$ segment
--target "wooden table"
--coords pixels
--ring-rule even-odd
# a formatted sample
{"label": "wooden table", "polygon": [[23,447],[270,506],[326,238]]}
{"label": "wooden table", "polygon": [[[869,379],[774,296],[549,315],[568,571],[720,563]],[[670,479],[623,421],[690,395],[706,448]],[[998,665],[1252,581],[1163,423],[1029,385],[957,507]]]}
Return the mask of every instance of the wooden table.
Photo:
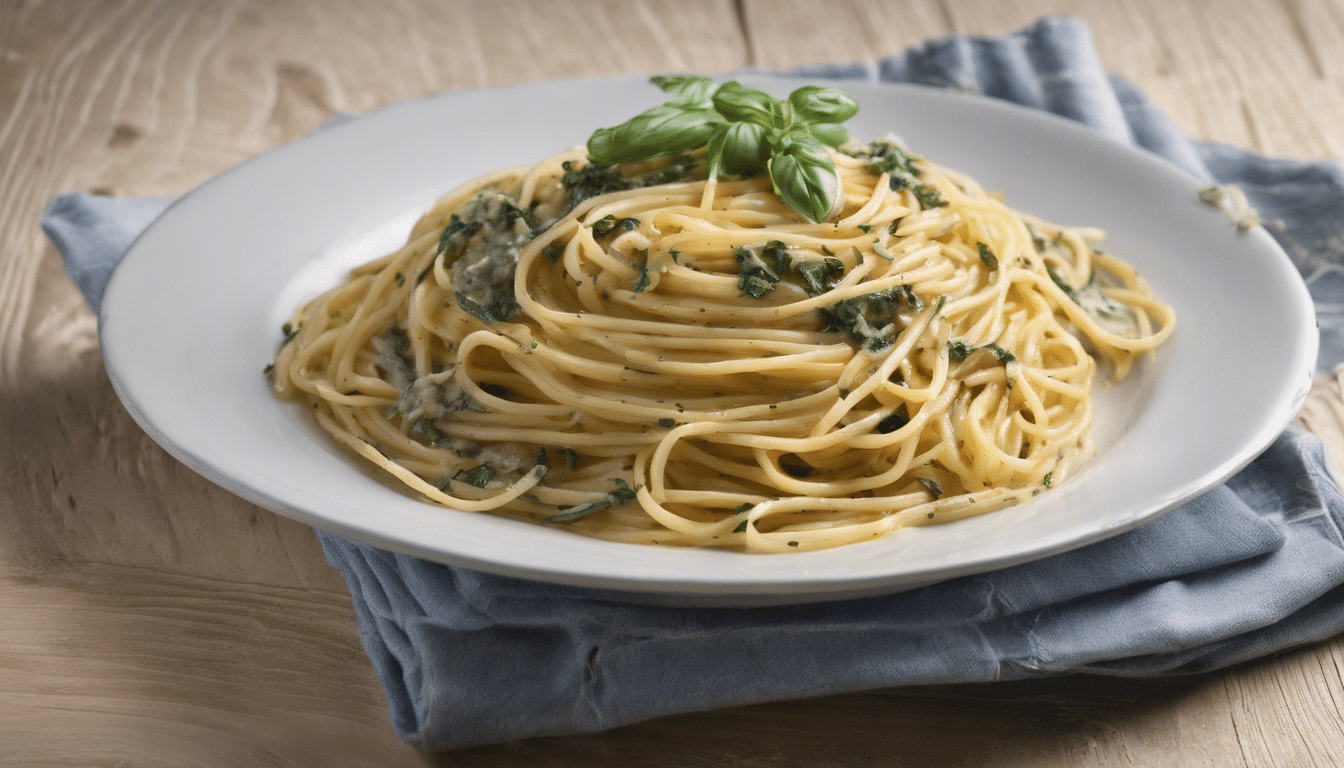
{"label": "wooden table", "polygon": [[[1105,66],[1140,84],[1187,132],[1272,154],[1308,158],[1344,156],[1344,6],[1337,0],[1097,0],[830,0],[826,3],[760,0],[460,0],[456,2],[107,2],[4,0],[0,5],[0,471],[0,762],[7,766],[333,766],[474,765],[811,766],[1337,765],[1344,762],[1344,646],[1339,639],[1216,674],[1171,681],[1121,681],[1080,677],[1025,683],[899,689],[672,717],[592,736],[540,739],[425,758],[393,735],[380,689],[360,646],[345,584],[323,560],[312,530],[241,501],[185,469],[150,441],[116,400],[101,365],[95,323],[36,224],[49,197],[71,188],[135,195],[179,193],[262,150],[311,131],[335,111],[354,112],[443,90],[619,72],[719,71],[880,57],[947,32],[1002,34],[1051,12],[1076,14],[1091,22]],[[1303,418],[1318,432],[1344,446],[1337,383],[1323,382]]]}

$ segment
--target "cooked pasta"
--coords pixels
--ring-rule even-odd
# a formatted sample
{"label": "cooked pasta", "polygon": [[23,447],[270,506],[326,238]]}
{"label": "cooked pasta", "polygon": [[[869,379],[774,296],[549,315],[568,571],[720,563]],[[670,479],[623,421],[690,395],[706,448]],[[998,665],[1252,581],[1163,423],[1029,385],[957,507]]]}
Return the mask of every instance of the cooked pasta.
{"label": "cooked pasta", "polygon": [[968,177],[911,155],[893,138],[832,153],[841,185],[835,212],[823,223],[808,223],[779,199],[767,178],[707,181],[699,154],[619,167],[589,163],[582,149],[479,179],[443,197],[414,227],[404,248],[355,270],[349,281],[299,309],[272,371],[277,395],[307,400],[323,429],[449,514],[489,511],[621,542],[721,547],[753,552],[791,552],[837,546],[1000,509],[1062,482],[1092,455],[1090,389],[1099,363],[1116,380],[1171,334],[1176,318],[1124,261],[1098,250],[1100,231],[1056,226],[1011,209]]}

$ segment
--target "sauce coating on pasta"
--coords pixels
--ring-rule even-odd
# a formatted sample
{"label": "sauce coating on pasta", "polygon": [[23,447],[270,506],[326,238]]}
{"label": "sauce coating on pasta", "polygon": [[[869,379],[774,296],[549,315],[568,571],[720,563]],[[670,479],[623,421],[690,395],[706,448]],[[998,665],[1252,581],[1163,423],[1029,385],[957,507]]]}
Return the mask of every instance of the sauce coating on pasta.
{"label": "sauce coating on pasta", "polygon": [[839,178],[838,212],[820,223],[809,222],[777,197],[768,178],[706,181],[702,152],[621,167],[590,163],[582,149],[479,179],[443,197],[415,226],[404,248],[355,270],[347,283],[299,309],[272,371],[277,395],[306,400],[327,432],[431,502],[460,511],[504,514],[616,541],[787,552],[833,547],[1006,507],[1060,483],[1092,455],[1090,389],[1099,363],[1115,379],[1171,334],[1176,318],[1125,262],[1099,250],[1100,231],[1059,227],[1013,210],[968,177],[915,157],[893,138],[830,152]]}

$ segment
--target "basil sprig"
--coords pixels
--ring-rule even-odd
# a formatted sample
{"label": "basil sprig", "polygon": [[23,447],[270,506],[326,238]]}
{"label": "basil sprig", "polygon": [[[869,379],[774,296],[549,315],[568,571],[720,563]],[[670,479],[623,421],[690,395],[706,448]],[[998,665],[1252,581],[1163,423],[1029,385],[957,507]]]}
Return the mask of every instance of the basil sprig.
{"label": "basil sprig", "polygon": [[810,221],[819,222],[830,213],[838,193],[838,178],[826,146],[838,147],[850,138],[842,124],[858,112],[859,106],[852,97],[835,89],[812,85],[797,88],[786,100],[776,100],[765,92],[733,81],[719,85],[710,78],[686,75],[652,77],[652,82],[673,97],[666,103],[648,110],[618,126],[596,130],[587,145],[591,159],[596,163],[613,164],[643,161],[705,147],[709,178],[720,174],[748,178],[768,173],[775,191],[784,201]]}

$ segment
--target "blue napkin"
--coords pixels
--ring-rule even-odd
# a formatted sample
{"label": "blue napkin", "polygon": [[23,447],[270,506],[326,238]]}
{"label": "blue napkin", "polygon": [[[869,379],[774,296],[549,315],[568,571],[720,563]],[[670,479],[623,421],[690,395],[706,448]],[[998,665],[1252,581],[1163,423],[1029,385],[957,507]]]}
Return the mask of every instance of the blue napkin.
{"label": "blue napkin", "polygon": [[[1127,534],[1048,559],[889,596],[797,606],[747,609],[675,609],[627,603],[619,593],[535,583],[450,567],[379,550],[318,532],[329,560],[348,580],[363,642],[385,688],[393,724],[402,737],[429,751],[546,735],[591,732],[674,713],[891,686],[1001,680],[1066,673],[1142,676],[1211,670],[1344,632],[1344,499],[1329,476],[1318,440],[1292,428],[1227,484]],[[1241,185],[1266,219],[1285,222],[1276,234],[1324,304],[1344,300],[1344,175],[1338,165],[1266,159],[1233,148],[1189,141],[1131,85],[1102,71],[1085,24],[1066,18],[1048,18],[1021,32],[996,39],[948,38],[872,64],[806,68],[796,74],[931,84],[976,92],[1065,115],[1121,141],[1144,147],[1205,180]],[[42,223],[90,304],[96,307],[111,268],[168,201],[112,199],[72,192],[53,201]],[[1338,322],[1323,329],[1325,361],[1344,362]]]}

